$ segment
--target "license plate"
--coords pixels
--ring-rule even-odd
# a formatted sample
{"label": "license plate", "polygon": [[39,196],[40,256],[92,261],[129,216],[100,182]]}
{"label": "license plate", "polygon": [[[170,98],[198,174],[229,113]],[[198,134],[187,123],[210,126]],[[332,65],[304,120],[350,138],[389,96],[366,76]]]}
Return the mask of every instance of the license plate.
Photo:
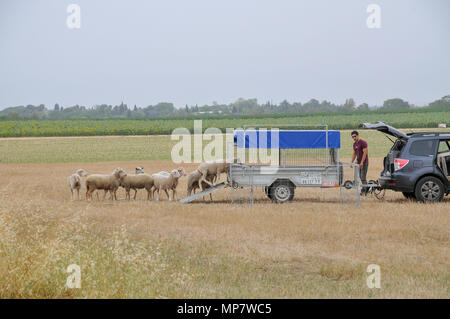
{"label": "license plate", "polygon": [[308,177],[304,177],[300,178],[300,184],[303,185],[310,185],[321,184],[322,182],[322,178],[319,176],[310,176]]}

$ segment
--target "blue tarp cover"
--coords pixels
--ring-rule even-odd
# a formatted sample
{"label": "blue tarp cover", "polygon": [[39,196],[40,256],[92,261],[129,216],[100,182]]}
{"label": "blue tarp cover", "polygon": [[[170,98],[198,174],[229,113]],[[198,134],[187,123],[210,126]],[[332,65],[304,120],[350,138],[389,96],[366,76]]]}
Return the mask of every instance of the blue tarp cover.
{"label": "blue tarp cover", "polygon": [[[245,148],[268,148],[291,149],[307,149],[326,148],[326,131],[322,130],[278,130],[278,147],[276,144],[276,132],[260,130],[245,130]],[[340,131],[328,130],[328,148],[340,148]],[[234,130],[234,141],[238,148],[244,148],[244,130]],[[272,134],[274,134],[274,145],[272,148]]]}

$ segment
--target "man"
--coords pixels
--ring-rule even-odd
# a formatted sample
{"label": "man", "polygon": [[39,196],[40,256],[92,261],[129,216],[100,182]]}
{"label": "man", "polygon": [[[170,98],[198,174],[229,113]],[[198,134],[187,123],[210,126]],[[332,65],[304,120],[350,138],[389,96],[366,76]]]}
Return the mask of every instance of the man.
{"label": "man", "polygon": [[[353,146],[354,151],[352,157],[351,163],[353,163],[356,158],[360,168],[360,175],[361,183],[366,185],[367,183],[366,177],[368,168],[368,146],[367,142],[360,138],[358,131],[352,131],[351,135],[354,141]],[[365,195],[367,190],[364,186],[361,191],[361,195]]]}

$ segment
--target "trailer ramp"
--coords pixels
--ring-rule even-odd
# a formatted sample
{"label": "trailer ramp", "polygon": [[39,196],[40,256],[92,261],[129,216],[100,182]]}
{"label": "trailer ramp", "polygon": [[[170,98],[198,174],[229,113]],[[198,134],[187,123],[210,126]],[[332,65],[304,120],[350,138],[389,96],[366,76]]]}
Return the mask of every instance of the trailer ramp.
{"label": "trailer ramp", "polygon": [[206,189],[203,191],[184,198],[179,200],[179,202],[183,204],[191,202],[194,200],[202,197],[212,193],[218,190],[222,189],[226,187],[226,183],[225,182],[221,182],[223,183],[218,184],[213,187]]}

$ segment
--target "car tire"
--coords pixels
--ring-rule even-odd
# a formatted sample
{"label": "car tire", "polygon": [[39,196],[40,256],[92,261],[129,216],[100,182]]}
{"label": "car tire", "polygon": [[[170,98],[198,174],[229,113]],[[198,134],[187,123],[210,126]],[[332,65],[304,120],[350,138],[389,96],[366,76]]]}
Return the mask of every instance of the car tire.
{"label": "car tire", "polygon": [[276,181],[269,189],[269,197],[274,201],[278,203],[285,203],[293,200],[294,194],[294,187],[291,182],[285,181]]}
{"label": "car tire", "polygon": [[402,192],[402,193],[406,199],[416,199],[415,197],[415,193],[413,192]]}
{"label": "car tire", "polygon": [[433,202],[438,202],[442,200],[444,193],[444,186],[442,182],[438,178],[431,176],[426,176],[419,180],[420,181],[416,184],[415,193],[415,197],[418,201],[430,203]]}

